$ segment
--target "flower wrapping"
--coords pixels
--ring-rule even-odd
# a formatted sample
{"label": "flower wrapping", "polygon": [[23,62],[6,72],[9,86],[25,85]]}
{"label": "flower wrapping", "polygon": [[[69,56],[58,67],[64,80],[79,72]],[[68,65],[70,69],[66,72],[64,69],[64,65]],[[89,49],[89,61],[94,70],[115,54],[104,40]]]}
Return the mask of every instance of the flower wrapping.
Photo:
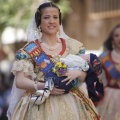
{"label": "flower wrapping", "polygon": [[73,86],[74,82],[73,80],[70,84],[66,85],[67,81],[65,82],[61,82],[62,80],[66,78],[66,76],[57,76],[57,74],[53,72],[52,68],[51,70],[48,70],[50,71],[45,74],[45,79],[53,78],[52,79],[54,83],[54,86],[60,89],[64,89],[65,91],[65,93],[69,93],[69,91]]}

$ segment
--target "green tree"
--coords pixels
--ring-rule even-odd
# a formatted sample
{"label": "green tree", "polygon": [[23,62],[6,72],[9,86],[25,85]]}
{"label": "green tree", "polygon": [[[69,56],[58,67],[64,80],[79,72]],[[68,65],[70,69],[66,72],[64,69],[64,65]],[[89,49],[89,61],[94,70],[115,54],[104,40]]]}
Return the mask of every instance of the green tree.
{"label": "green tree", "polygon": [[29,19],[32,14],[31,8],[33,3],[33,1],[31,0],[16,0],[18,1],[14,0],[0,0],[0,19],[1,17],[0,22],[0,31],[1,31],[7,26],[20,27],[24,28]]}
{"label": "green tree", "polygon": [[[15,27],[19,27],[25,29],[34,13],[35,10],[38,6],[40,2],[37,0],[0,0],[0,33],[2,32],[5,27],[10,26]],[[65,14],[70,10],[69,7],[69,0],[57,0],[57,3],[60,8],[62,12],[62,16],[63,18]],[[55,3],[56,0],[54,0]]]}

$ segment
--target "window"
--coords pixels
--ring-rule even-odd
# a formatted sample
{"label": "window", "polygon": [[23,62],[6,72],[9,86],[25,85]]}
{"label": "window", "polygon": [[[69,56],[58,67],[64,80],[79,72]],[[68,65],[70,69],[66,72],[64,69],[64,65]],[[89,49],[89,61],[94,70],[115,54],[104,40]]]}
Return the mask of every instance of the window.
{"label": "window", "polygon": [[120,16],[120,0],[91,0],[90,10],[90,14],[89,15],[91,19],[102,19],[107,18],[116,17]]}

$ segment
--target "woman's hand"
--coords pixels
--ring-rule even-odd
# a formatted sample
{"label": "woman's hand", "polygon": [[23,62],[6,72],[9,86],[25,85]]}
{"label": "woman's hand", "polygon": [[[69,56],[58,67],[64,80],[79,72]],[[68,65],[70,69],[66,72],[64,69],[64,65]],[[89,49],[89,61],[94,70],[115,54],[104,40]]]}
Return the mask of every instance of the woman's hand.
{"label": "woman's hand", "polygon": [[63,75],[68,77],[61,81],[63,82],[68,81],[66,84],[67,85],[75,79],[78,78],[81,82],[85,81],[86,74],[87,73],[80,70],[70,70]]}
{"label": "woman's hand", "polygon": [[65,90],[63,89],[59,89],[55,87],[54,87],[51,92],[51,94],[57,95],[64,94]]}

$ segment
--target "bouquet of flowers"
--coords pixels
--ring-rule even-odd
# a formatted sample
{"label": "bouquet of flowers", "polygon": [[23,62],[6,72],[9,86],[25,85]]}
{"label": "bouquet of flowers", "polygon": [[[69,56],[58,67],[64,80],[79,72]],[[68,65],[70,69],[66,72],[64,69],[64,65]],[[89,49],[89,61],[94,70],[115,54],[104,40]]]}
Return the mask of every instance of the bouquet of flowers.
{"label": "bouquet of flowers", "polygon": [[58,61],[52,69],[53,72],[59,77],[63,75],[64,75],[65,72],[67,72],[67,66],[64,62],[60,61]]}

